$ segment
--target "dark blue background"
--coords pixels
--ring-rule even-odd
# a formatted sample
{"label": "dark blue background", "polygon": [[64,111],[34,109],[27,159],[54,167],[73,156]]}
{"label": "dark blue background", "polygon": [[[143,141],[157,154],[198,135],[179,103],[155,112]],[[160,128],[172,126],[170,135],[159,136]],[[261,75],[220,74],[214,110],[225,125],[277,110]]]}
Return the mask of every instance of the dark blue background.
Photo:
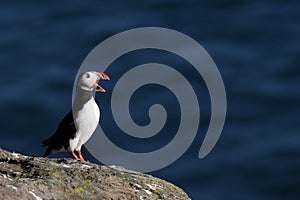
{"label": "dark blue background", "polygon": [[[214,200],[219,199],[296,199],[300,197],[300,157],[299,110],[300,59],[299,55],[300,33],[300,1],[220,1],[186,1],[172,0],[164,1],[154,0],[152,1],[71,1],[73,2],[51,1],[51,3],[27,1],[2,2],[0,8],[0,59],[1,63],[0,84],[1,93],[0,106],[1,148],[39,157],[45,149],[41,147],[40,142],[52,133],[63,116],[70,109],[73,81],[84,58],[95,46],[108,37],[128,29],[146,26],[154,26],[170,28],[187,34],[203,45],[215,61],[222,75],[227,92],[228,106],[226,125],[219,141],[211,153],[203,159],[198,159],[197,155],[209,120],[209,97],[204,86],[200,86],[201,123],[198,136],[187,152],[177,161],[168,167],[151,174],[170,181],[183,188],[194,199]],[[122,66],[130,68],[136,64],[153,60],[175,66],[189,66],[172,55],[154,52],[137,52],[118,61]],[[137,92],[133,99],[148,102],[145,107],[137,104],[145,114],[145,121],[134,110],[132,115],[136,122],[142,124],[147,122],[147,107],[152,103],[157,103],[157,99],[145,98]],[[112,132],[111,139],[127,148],[136,147],[136,151],[142,151],[142,146],[148,142],[140,141],[142,145],[136,145],[137,141],[130,138],[116,137]],[[159,148],[172,138],[171,134],[166,136],[158,135],[159,143],[151,141],[155,148]],[[141,92],[148,90],[164,91],[171,98],[175,98],[164,88],[153,85],[141,88]],[[109,73],[117,78],[120,71],[116,68]],[[108,92],[113,87],[108,83],[103,83]],[[104,100],[109,97],[109,93],[102,95]],[[104,124],[114,130],[108,122]],[[152,150],[149,145],[144,151]],[[103,109],[103,117],[108,109]],[[172,127],[165,128],[171,132]],[[170,120],[178,121],[176,117]]]}

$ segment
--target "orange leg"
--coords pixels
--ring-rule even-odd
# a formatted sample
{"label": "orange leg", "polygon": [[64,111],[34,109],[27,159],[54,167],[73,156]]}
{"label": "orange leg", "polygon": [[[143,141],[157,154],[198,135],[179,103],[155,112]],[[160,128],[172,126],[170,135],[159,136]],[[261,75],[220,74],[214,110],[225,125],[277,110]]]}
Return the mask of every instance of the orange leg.
{"label": "orange leg", "polygon": [[84,160],[84,159],[80,150],[78,152],[79,160]]}
{"label": "orange leg", "polygon": [[79,160],[81,159],[79,158],[78,157],[75,153],[74,151],[75,150],[71,151],[71,155],[72,155],[74,159]]}

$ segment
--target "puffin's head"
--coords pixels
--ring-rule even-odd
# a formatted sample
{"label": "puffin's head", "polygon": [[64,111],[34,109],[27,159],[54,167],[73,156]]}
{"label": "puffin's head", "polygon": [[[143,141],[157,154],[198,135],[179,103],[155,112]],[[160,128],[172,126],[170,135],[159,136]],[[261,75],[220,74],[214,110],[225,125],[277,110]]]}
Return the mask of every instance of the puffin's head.
{"label": "puffin's head", "polygon": [[78,85],[81,89],[89,91],[93,91],[94,90],[97,92],[105,92],[105,91],[100,85],[99,87],[98,81],[101,79],[106,80],[110,80],[109,76],[102,72],[90,71],[89,71],[81,74],[78,80]]}

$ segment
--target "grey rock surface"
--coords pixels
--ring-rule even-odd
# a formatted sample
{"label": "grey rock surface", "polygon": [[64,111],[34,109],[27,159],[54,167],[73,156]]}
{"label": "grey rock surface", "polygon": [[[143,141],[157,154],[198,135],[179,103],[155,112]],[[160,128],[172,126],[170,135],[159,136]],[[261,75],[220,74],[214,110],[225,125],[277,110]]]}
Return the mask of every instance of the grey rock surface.
{"label": "grey rock surface", "polygon": [[171,183],[149,175],[133,171],[121,167],[111,166],[102,166],[83,161],[78,161],[71,159],[51,159],[26,156],[19,154],[10,152],[0,149],[0,199],[31,199],[35,200],[46,199],[87,199],[122,200],[148,200],[161,199],[184,200],[189,199],[188,195],[181,189]]}

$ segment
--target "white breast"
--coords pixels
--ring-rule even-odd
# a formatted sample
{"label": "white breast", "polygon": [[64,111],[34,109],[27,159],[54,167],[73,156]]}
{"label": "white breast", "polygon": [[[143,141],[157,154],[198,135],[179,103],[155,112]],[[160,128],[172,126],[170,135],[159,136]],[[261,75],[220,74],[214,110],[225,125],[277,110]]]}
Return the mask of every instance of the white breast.
{"label": "white breast", "polygon": [[81,146],[88,141],[89,137],[90,138],[97,127],[99,122],[100,116],[100,112],[99,108],[94,99],[95,98],[90,98],[92,99],[87,102],[86,102],[82,109],[78,112],[77,118],[75,120],[77,131],[76,136],[73,141],[70,142],[70,147],[71,149],[80,150]]}

